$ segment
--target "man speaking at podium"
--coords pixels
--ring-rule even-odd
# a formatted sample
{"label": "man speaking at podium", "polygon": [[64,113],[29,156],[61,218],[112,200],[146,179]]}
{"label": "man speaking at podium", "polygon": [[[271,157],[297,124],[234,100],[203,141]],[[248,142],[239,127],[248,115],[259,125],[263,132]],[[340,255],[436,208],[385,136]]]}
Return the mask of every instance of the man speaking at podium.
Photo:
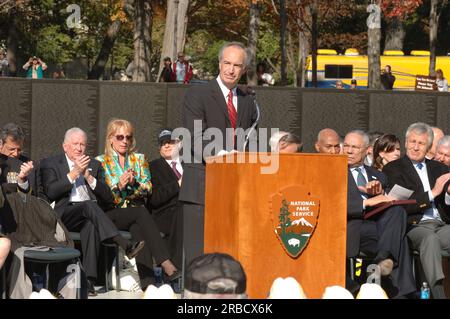
{"label": "man speaking at podium", "polygon": [[[183,126],[189,130],[191,135],[191,163],[185,163],[184,173],[180,191],[179,199],[183,204],[185,264],[189,264],[190,260],[204,253],[204,215],[205,193],[205,157],[226,154],[237,150],[242,151],[242,145],[238,145],[235,132],[236,128],[248,129],[254,124],[257,118],[257,110],[252,96],[248,95],[237,87],[240,77],[245,73],[248,62],[248,56],[246,48],[239,42],[231,42],[224,45],[219,52],[219,76],[205,85],[192,86],[185,94],[183,109]],[[203,154],[206,145],[213,142],[223,147],[214,148],[212,154]],[[215,136],[211,141],[206,129],[214,129],[221,132],[221,136]],[[202,146],[196,148],[196,144]],[[201,129],[197,128],[201,124]],[[230,187],[234,186],[230,182]]]}

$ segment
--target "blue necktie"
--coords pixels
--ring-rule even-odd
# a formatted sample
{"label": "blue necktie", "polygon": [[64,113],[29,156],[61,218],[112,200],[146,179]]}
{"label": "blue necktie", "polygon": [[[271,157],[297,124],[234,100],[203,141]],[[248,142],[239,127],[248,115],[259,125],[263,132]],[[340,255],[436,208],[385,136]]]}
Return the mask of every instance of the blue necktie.
{"label": "blue necktie", "polygon": [[421,170],[423,166],[423,164],[422,163],[418,163],[417,166],[418,169]]}
{"label": "blue necktie", "polygon": [[367,182],[365,177],[364,176],[362,172],[362,170],[363,169],[359,168],[354,169],[356,170],[358,174],[357,175],[357,186],[366,186]]}

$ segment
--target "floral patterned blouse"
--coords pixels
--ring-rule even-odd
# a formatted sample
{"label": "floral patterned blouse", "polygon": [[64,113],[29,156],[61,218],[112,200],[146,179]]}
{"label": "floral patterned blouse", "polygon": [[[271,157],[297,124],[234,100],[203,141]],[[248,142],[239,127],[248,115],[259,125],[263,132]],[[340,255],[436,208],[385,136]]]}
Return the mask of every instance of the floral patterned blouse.
{"label": "floral patterned blouse", "polygon": [[[142,205],[148,193],[151,193],[152,187],[148,161],[144,154],[136,153],[130,153],[125,156],[125,164],[123,169],[120,165],[118,156],[116,152],[111,156],[104,154],[95,157],[100,162],[104,171],[106,184],[111,188],[114,198],[114,203],[116,207],[125,207],[135,205]],[[136,172],[134,186],[128,185],[124,190],[120,191],[117,186],[118,185],[120,176],[130,168]]]}

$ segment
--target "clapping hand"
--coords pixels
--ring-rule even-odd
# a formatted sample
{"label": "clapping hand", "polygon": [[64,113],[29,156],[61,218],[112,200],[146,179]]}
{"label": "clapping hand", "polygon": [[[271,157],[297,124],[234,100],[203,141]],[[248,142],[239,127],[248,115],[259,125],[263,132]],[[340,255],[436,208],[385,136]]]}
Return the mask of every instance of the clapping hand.
{"label": "clapping hand", "polygon": [[33,169],[34,168],[32,160],[22,164],[20,168],[20,171],[17,177],[19,182],[21,183],[25,182],[25,181],[27,177]]}
{"label": "clapping hand", "polygon": [[88,168],[90,161],[90,160],[89,156],[83,155],[82,154],[79,158],[74,161],[74,166],[73,170],[74,170],[76,174],[76,178],[78,178],[79,175],[84,175],[87,168]]}

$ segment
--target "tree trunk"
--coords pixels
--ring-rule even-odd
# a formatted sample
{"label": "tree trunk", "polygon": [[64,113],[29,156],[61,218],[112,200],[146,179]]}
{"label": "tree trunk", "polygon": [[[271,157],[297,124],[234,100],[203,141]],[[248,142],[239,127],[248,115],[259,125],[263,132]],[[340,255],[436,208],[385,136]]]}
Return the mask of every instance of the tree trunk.
{"label": "tree trunk", "polygon": [[368,30],[368,63],[369,63],[368,67],[369,71],[368,78],[368,87],[372,89],[381,89],[380,70],[380,47],[381,33],[381,29],[377,28]]}
{"label": "tree trunk", "polygon": [[388,22],[387,26],[385,42],[384,50],[403,50],[404,41],[406,33],[405,30],[403,21],[401,21],[397,18],[393,18]]}
{"label": "tree trunk", "polygon": [[429,75],[433,76],[435,75],[436,61],[436,45],[438,33],[438,30],[440,15],[448,3],[448,0],[431,0],[431,5],[429,21],[429,28],[430,56],[429,71]]}
{"label": "tree trunk", "polygon": [[280,37],[281,59],[281,85],[287,85],[286,58],[286,38],[287,16],[285,2],[285,0],[281,0],[279,1],[280,5]]}
{"label": "tree trunk", "polygon": [[301,87],[305,87],[306,86],[307,68],[307,61],[309,49],[309,43],[308,38],[306,33],[302,31],[299,31],[298,33],[299,53],[298,57],[297,76],[297,86]]}
{"label": "tree trunk", "polygon": [[111,23],[103,40],[102,46],[95,62],[92,68],[88,74],[88,79],[93,79],[98,80],[102,76],[110,55],[114,46],[115,41],[120,31],[121,23],[118,18]]}
{"label": "tree trunk", "polygon": [[132,78],[134,82],[143,82],[152,80],[150,71],[151,67],[151,39],[152,17],[152,13],[151,0],[135,0],[134,13],[134,34],[133,38],[134,48],[134,60],[133,64],[134,66]]}
{"label": "tree trunk", "polygon": [[17,61],[18,39],[18,34],[16,18],[17,14],[16,9],[12,8],[10,11],[9,27],[8,31],[7,44],[7,54],[9,66],[9,76],[13,77],[17,77]]}
{"label": "tree trunk", "polygon": [[257,0],[252,0],[250,4],[250,21],[249,25],[248,48],[248,52],[249,56],[248,58],[249,62],[247,70],[247,84],[251,86],[256,86],[258,82],[258,79],[256,71],[257,65],[256,56],[258,35],[259,35],[260,10],[260,6],[257,2]]}
{"label": "tree trunk", "polygon": [[311,39],[312,45],[311,44],[312,58],[312,83],[313,87],[317,87],[318,86],[317,79],[317,53],[318,25],[317,23],[318,15],[317,0],[312,1],[311,13],[312,21],[311,35]]}
{"label": "tree trunk", "polygon": [[[166,57],[171,57],[173,63],[176,59],[178,51],[183,53],[186,39],[186,33],[188,18],[187,14],[189,6],[189,0],[167,0],[167,9],[166,20],[163,43],[158,74],[160,74],[164,66],[163,59]],[[175,30],[175,21],[176,23],[176,33]],[[157,80],[159,82],[159,75]],[[175,37],[175,33],[178,35]]]}

